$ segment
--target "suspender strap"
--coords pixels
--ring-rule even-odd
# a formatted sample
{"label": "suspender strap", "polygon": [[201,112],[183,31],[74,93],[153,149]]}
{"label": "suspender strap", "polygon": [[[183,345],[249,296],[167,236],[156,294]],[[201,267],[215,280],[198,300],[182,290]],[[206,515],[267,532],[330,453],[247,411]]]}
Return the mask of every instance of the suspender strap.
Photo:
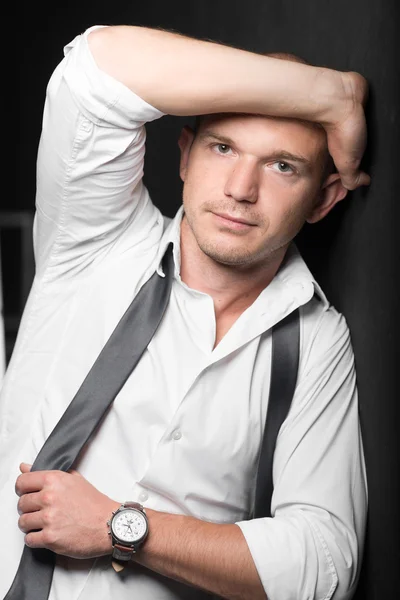
{"label": "suspender strap", "polygon": [[300,334],[300,327],[299,310],[297,309],[276,325],[272,331],[272,351],[270,391],[266,422],[261,448],[257,476],[253,518],[271,517],[271,502],[273,490],[273,458],[277,438],[280,428],[288,413],[294,393],[296,385],[299,360]]}

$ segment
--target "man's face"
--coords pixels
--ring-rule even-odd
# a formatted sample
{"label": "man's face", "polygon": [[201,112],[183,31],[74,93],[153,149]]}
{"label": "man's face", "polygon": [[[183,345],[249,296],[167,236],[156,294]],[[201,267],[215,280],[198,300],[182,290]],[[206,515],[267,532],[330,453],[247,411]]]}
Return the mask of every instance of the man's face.
{"label": "man's face", "polygon": [[181,176],[184,182],[183,200],[186,224],[201,250],[216,261],[224,264],[247,266],[258,264],[288,245],[301,228],[307,218],[311,217],[321,190],[327,154],[325,132],[317,126],[294,120],[235,114],[208,116],[202,119],[198,132],[193,139],[193,133],[186,129],[180,139],[181,153]]}

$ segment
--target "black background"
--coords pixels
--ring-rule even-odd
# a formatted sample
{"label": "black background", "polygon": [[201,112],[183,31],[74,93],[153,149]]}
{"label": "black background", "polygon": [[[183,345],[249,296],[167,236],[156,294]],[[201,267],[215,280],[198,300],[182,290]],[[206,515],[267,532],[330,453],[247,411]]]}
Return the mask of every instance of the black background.
{"label": "black background", "polygon": [[[53,4],[32,2],[18,4],[21,10],[13,34],[17,71],[17,96],[12,103],[14,151],[16,175],[14,184],[2,192],[0,210],[0,226],[3,211],[34,211],[35,164],[46,85],[52,70],[61,59],[63,46],[92,24],[132,24],[173,29],[193,36],[212,39],[260,52],[284,51],[298,54],[312,63],[339,69],[359,71],[369,80],[371,89],[367,111],[369,126],[369,143],[364,167],[372,176],[371,188],[354,191],[320,224],[305,227],[298,239],[299,248],[333,304],[345,315],[351,330],[356,359],[360,397],[360,410],[367,466],[370,505],[366,548],[356,600],[383,600],[395,598],[399,566],[399,517],[398,407],[400,393],[395,381],[395,368],[400,369],[399,353],[396,342],[399,336],[399,255],[396,244],[399,226],[399,112],[398,9],[396,0],[323,0],[295,1],[248,0],[241,2],[220,0],[191,2],[179,0],[134,2],[125,0],[103,1],[94,0]],[[181,186],[178,175],[178,133],[185,120],[173,117],[167,117],[148,126],[147,155],[145,181],[155,202],[166,215],[173,216],[181,201]],[[21,312],[23,301],[18,294],[18,249],[12,234],[3,234],[2,253],[5,314]]]}

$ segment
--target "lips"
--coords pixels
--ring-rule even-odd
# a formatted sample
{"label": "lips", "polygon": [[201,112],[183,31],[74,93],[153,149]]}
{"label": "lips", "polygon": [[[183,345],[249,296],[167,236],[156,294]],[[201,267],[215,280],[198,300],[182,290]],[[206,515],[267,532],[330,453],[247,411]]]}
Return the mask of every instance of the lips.
{"label": "lips", "polygon": [[243,218],[241,218],[235,217],[225,213],[213,213],[218,217],[228,222],[230,222],[239,225],[250,226],[254,226],[255,224]]}

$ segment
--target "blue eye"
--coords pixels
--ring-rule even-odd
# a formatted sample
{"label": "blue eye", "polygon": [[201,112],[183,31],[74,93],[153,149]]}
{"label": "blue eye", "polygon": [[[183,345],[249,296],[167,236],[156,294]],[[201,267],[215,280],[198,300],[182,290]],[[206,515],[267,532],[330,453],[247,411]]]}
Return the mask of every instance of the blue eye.
{"label": "blue eye", "polygon": [[276,163],[278,166],[278,170],[283,173],[292,172],[293,170],[293,168],[288,164],[284,162],[281,161]]}
{"label": "blue eye", "polygon": [[230,146],[229,146],[226,144],[219,143],[221,144],[217,144],[217,148],[220,153],[222,154],[226,154],[230,150]]}

